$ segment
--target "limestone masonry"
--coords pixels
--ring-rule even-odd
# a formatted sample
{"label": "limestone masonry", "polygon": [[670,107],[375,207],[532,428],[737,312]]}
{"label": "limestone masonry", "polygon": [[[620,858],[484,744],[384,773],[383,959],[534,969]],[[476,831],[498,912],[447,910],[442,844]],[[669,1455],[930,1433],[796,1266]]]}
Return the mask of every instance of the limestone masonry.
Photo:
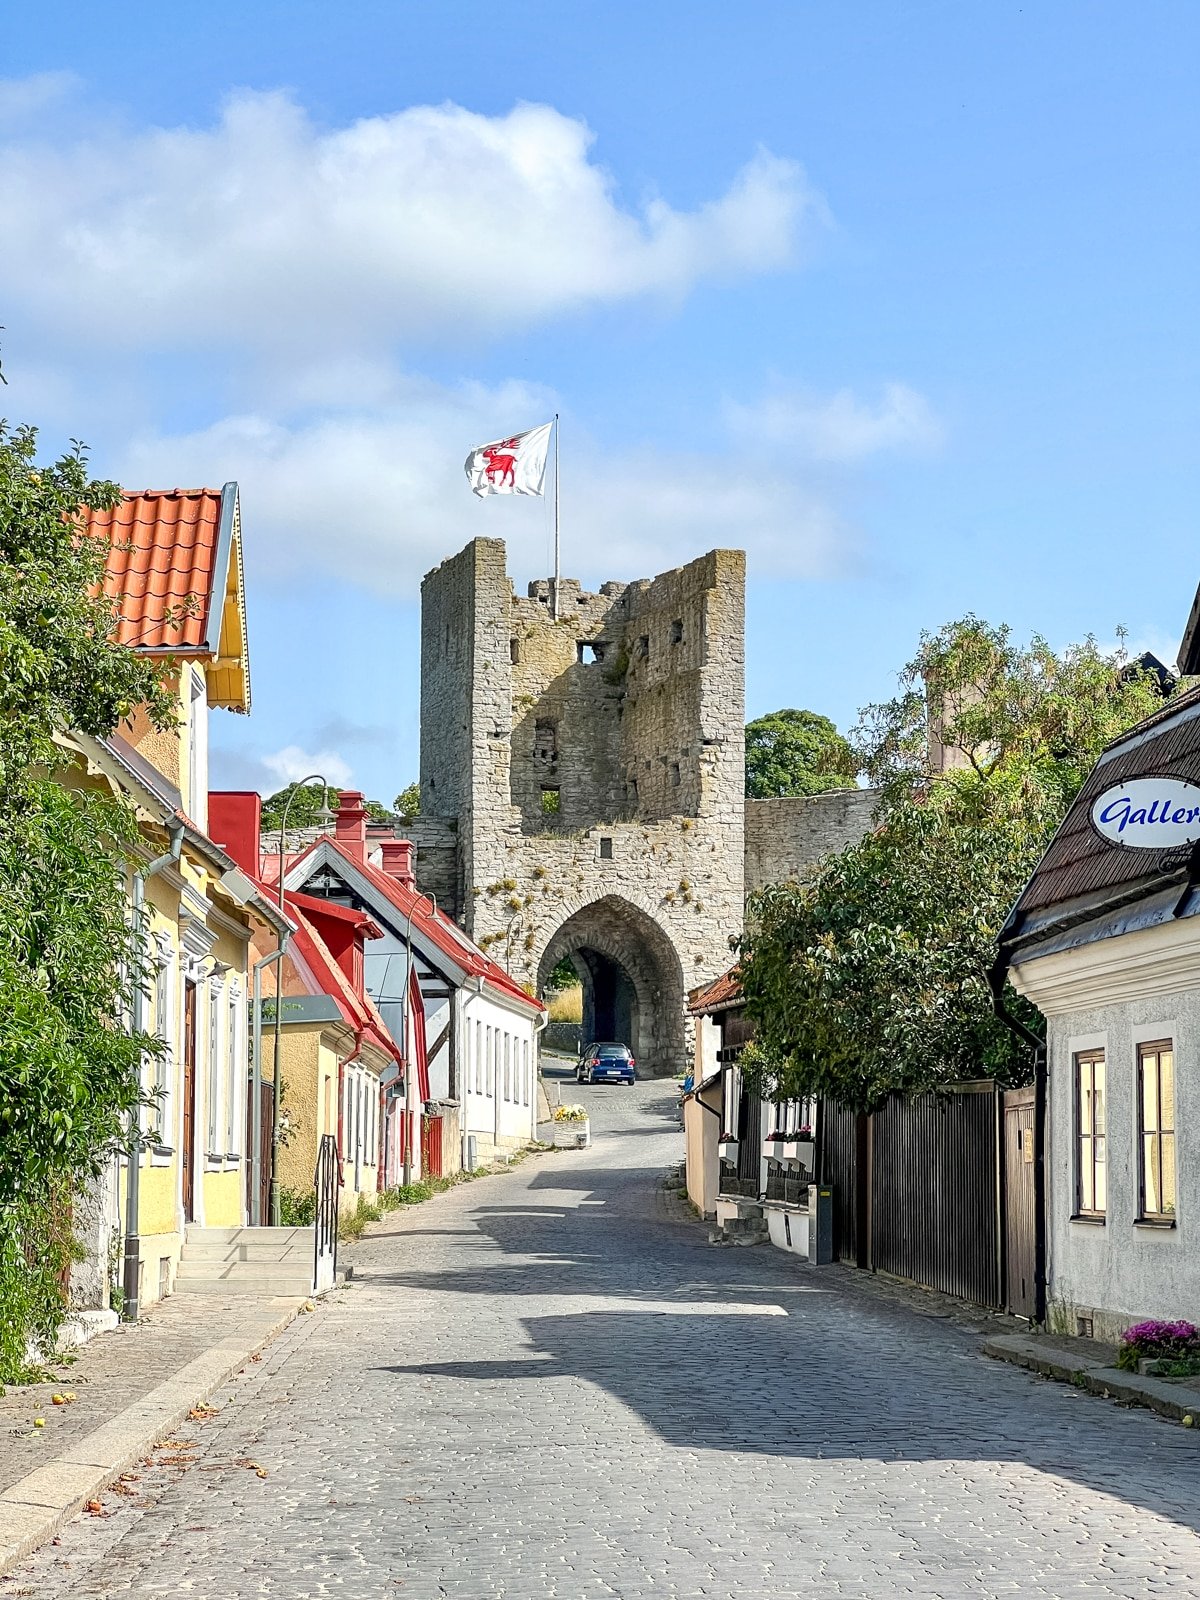
{"label": "limestone masonry", "polygon": [[690,1063],[691,1029],[685,991],[729,968],[731,939],[742,927],[747,864],[755,887],[864,832],[870,801],[853,792],[799,801],[750,802],[751,812],[754,849],[746,856],[747,803],[744,797],[744,554],[720,549],[651,580],[604,584],[594,595],[562,579],[555,621],[549,581],[533,582],[526,597],[514,595],[501,540],[477,539],[425,577],[422,594],[421,815],[404,826],[415,844],[417,879],[519,980],[540,991],[559,960],[570,958],[584,986],[584,1038],[627,1041],[647,1073],[674,1073]]}

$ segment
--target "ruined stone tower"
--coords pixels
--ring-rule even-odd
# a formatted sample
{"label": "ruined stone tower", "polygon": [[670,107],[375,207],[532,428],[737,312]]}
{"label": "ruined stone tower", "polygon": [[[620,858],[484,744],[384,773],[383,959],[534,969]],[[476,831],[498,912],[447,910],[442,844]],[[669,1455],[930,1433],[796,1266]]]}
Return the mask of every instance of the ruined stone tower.
{"label": "ruined stone tower", "polygon": [[652,580],[603,584],[598,595],[562,580],[557,621],[552,618],[549,582],[530,584],[528,599],[514,595],[502,541],[478,539],[425,577],[422,593],[421,814],[412,825],[420,881],[454,909],[468,932],[520,980],[539,990],[564,955],[573,960],[584,987],[584,1036],[628,1041],[646,1073],[675,1073],[690,1062],[685,990],[724,971],[730,963],[729,937],[742,928],[744,825],[744,554],[720,549]]}

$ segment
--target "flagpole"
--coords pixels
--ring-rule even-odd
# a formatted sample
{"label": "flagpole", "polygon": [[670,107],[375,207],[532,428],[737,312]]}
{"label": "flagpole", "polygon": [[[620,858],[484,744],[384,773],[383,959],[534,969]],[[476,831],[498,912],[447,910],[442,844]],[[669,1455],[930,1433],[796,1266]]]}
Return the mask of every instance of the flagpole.
{"label": "flagpole", "polygon": [[554,581],[552,595],[552,619],[557,622],[559,615],[560,549],[559,457],[559,416],[556,412],[554,419],[554,479]]}

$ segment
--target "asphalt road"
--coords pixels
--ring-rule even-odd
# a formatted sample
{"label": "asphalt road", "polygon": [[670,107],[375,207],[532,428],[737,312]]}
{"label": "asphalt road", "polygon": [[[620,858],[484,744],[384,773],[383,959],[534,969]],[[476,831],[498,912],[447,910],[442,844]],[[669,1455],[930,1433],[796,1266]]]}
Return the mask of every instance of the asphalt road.
{"label": "asphalt road", "polygon": [[218,1415],[187,1427],[100,1517],[85,1517],[0,1588],[0,1596],[182,1595],[396,1600],[633,1597],[1044,1596],[1200,1596],[1200,1442],[1193,1433],[982,1358],[970,1328],[865,1292],[847,1269],[813,1270],[767,1247],[714,1249],[657,1184],[682,1147],[669,1086],[569,1088],[593,1110],[594,1147],[532,1158],[510,1173],[470,1184],[385,1224],[353,1253],[363,1277],[297,1323],[217,1401]]}

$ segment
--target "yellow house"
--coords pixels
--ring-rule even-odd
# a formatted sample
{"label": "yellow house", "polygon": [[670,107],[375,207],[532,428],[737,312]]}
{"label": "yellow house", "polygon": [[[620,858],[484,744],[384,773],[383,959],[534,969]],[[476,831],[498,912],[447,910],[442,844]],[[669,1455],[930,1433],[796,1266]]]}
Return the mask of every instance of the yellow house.
{"label": "yellow house", "polygon": [[166,1052],[145,1069],[156,1103],[142,1114],[140,1158],[135,1173],[123,1157],[94,1225],[103,1260],[119,1252],[125,1316],[171,1292],[189,1227],[230,1228],[246,1223],[248,1024],[251,983],[249,953],[252,936],[273,938],[288,925],[261,890],[208,834],[208,708],[246,713],[250,698],[238,488],[127,494],[114,511],[89,513],[89,531],[110,541],[104,590],[119,603],[118,642],[171,662],[178,727],[157,731],[141,712],[109,739],[72,736],[77,766],[130,796],[138,810],[143,857],[130,874],[130,896],[152,962],[152,988],[137,1000],[134,1022],[164,1039]]}

